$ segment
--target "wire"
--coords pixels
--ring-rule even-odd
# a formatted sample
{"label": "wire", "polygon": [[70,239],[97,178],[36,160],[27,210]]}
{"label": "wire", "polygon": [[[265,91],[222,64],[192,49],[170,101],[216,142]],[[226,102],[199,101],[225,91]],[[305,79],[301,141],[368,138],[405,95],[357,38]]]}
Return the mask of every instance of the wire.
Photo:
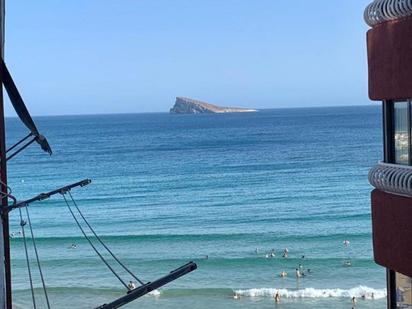
{"label": "wire", "polygon": [[29,134],[20,140],[15,144],[8,149],[7,148],[6,153],[10,152],[13,149],[22,143],[34,134],[30,132]]}
{"label": "wire", "polygon": [[131,271],[121,262],[107,246],[96,233],[89,223],[88,222],[80,210],[70,191],[68,191],[68,193],[70,197],[72,202],[82,218],[93,234],[100,243],[110,254],[123,269],[127,272],[136,280],[142,285],[146,284],[141,280]]}
{"label": "wire", "polygon": [[100,258],[102,261],[110,270],[116,277],[126,288],[127,289],[129,289],[127,285],[120,277],[115,271],[108,263],[96,248],[93,244],[89,237],[86,234],[84,230],[77,219],[73,212],[71,207],[66,198],[65,193],[61,193],[69,210],[71,214],[77,225],[81,231],[83,235],[89,243],[93,249]]}
{"label": "wire", "polygon": [[0,186],[4,187],[6,190],[6,192],[2,191],[1,190],[3,190],[3,188],[0,189],[0,195],[0,199],[9,198],[13,201],[13,204],[10,206],[14,206],[17,202],[17,199],[12,195],[12,191],[11,187],[7,185],[2,181],[0,179]]}
{"label": "wire", "polygon": [[37,139],[35,136],[34,138],[30,140],[30,141],[25,144],[20,148],[10,155],[11,156],[6,157],[6,161],[10,160],[11,159],[22,151],[36,141]]}
{"label": "wire", "polygon": [[44,278],[38,254],[37,248],[33,231],[29,213],[28,208],[27,206],[26,209],[26,213],[30,230],[33,244],[34,252],[35,250],[36,259],[42,283],[43,289],[45,296],[47,304],[47,308],[51,309],[50,305]]}
{"label": "wire", "polygon": [[22,232],[23,239],[27,265],[29,278],[30,286],[32,297],[33,305],[34,309],[37,309],[36,304],[34,292],[33,283],[31,272],[30,263],[28,253],[27,244],[26,239],[24,226],[26,223],[23,219],[22,213],[21,209],[19,209],[20,219],[20,224]]}

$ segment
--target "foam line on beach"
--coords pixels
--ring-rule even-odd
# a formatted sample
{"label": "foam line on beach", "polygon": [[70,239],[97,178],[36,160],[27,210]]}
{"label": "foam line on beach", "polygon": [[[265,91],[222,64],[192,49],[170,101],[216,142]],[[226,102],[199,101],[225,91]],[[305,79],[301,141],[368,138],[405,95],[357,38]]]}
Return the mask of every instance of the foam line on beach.
{"label": "foam line on beach", "polygon": [[286,298],[353,298],[351,297],[370,299],[380,299],[385,298],[387,294],[386,289],[376,289],[365,286],[360,286],[349,289],[322,289],[308,288],[295,290],[289,289],[261,288],[238,290],[234,290],[234,293],[242,297],[272,297],[279,291],[280,296]]}
{"label": "foam line on beach", "polygon": [[[386,296],[386,289],[376,289],[365,286],[360,286],[349,289],[317,289],[313,288],[297,289],[284,289],[266,288],[244,289],[216,288],[207,288],[191,289],[187,288],[154,290],[147,294],[147,297],[162,297],[171,298],[182,297],[194,297],[198,296],[202,297],[223,298],[232,297],[235,292],[239,297],[252,298],[272,298],[278,291],[282,298],[289,299],[314,299],[337,298],[350,298],[354,297],[361,299],[364,295],[366,300],[379,299],[384,299]],[[114,288],[64,287],[49,287],[50,294],[60,295],[64,294],[91,295],[98,297],[102,295],[108,296],[113,295],[113,297],[124,291],[122,289]],[[18,289],[14,291],[20,295],[26,294],[30,291],[27,289]],[[41,292],[41,288],[35,288],[36,292]]]}

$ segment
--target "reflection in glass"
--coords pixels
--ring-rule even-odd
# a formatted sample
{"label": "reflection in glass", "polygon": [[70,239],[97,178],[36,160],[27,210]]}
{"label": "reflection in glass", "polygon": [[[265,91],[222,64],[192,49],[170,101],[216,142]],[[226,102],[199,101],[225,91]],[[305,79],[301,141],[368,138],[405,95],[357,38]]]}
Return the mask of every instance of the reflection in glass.
{"label": "reflection in glass", "polygon": [[409,147],[408,117],[408,102],[399,102],[394,104],[394,133],[395,163],[408,165],[409,161],[409,157],[408,153]]}
{"label": "reflection in glass", "polygon": [[412,308],[412,278],[402,275],[404,274],[396,273],[396,292],[397,308],[401,309]]}

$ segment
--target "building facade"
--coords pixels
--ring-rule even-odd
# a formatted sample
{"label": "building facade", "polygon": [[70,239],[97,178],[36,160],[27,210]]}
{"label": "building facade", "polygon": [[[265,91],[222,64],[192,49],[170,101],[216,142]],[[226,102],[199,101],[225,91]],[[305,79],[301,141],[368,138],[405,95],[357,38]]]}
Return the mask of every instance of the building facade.
{"label": "building facade", "polygon": [[412,0],[375,0],[365,9],[365,20],[371,28],[367,34],[369,89],[369,96],[371,100],[382,102],[383,126],[383,161],[369,171],[369,181],[375,188],[371,194],[373,247],[375,263],[387,268],[388,308],[412,308]]}

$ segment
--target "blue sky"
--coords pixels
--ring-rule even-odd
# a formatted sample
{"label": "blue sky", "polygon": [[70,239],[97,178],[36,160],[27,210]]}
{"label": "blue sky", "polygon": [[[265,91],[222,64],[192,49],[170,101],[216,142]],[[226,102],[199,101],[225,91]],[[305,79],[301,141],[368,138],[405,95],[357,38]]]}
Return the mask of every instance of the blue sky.
{"label": "blue sky", "polygon": [[[32,1],[8,0],[6,10],[6,62],[32,114],[37,115],[145,112],[168,111],[177,96],[186,96],[218,104],[262,108],[352,105],[370,104],[367,97],[366,26],[363,21],[363,10],[370,0],[267,0],[212,0],[121,0],[52,0]],[[12,115],[11,108],[7,105],[6,114]]]}

